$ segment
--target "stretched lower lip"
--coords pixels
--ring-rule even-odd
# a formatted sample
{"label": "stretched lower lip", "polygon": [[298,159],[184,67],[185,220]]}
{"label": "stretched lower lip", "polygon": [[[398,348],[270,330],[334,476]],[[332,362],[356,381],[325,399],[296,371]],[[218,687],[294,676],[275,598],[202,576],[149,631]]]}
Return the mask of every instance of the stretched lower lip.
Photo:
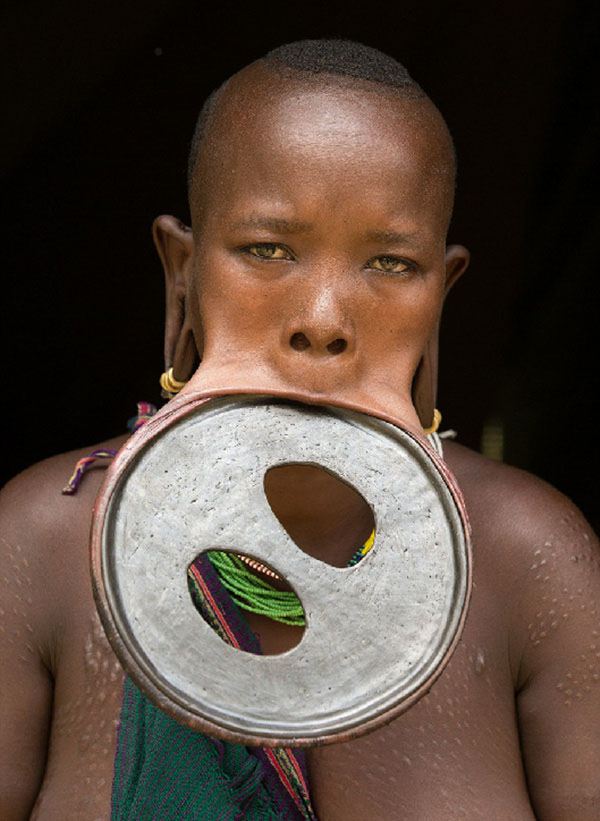
{"label": "stretched lower lip", "polygon": [[299,367],[290,363],[275,368],[276,372],[280,374],[291,387],[307,389],[318,393],[346,391],[351,389],[354,384],[358,388],[356,370],[348,364],[340,364],[330,360],[324,361],[315,361],[313,365]]}
{"label": "stretched lower lip", "polygon": [[421,429],[410,396],[410,382],[403,384],[397,367],[391,374],[388,368],[384,373],[382,368],[370,368],[356,356],[332,357],[308,361],[303,359],[303,354],[291,350],[284,355],[279,352],[271,354],[264,350],[245,351],[243,355],[224,357],[220,350],[205,357],[183,392],[181,398],[196,392],[219,394],[245,392],[285,395],[302,401],[334,405],[341,404],[391,420],[399,419],[409,428],[419,434]]}

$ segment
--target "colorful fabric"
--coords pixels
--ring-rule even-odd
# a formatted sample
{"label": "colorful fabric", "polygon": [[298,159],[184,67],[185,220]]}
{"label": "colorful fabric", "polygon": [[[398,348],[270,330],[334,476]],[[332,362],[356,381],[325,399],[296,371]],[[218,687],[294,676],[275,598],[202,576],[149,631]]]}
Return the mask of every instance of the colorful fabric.
{"label": "colorful fabric", "polygon": [[275,821],[302,818],[288,802],[283,803],[274,791],[263,762],[242,745],[227,744],[193,731],[174,721],[152,705],[127,677],[125,684],[113,783],[111,821],[217,821]]}
{"label": "colorful fabric", "polygon": [[[127,679],[125,684],[115,763],[111,821],[158,819],[211,819],[260,821],[265,820],[299,821],[316,819],[309,797],[303,753],[289,749],[265,749],[227,743],[188,729],[162,713]],[[247,652],[260,653],[259,644],[234,603],[224,590],[212,566],[204,555],[193,563],[195,583],[190,588],[196,607],[226,642]]]}
{"label": "colorful fabric", "polygon": [[137,403],[137,414],[129,419],[127,423],[127,429],[132,432],[134,432],[156,414],[157,410],[156,406],[151,403],[142,401]]}

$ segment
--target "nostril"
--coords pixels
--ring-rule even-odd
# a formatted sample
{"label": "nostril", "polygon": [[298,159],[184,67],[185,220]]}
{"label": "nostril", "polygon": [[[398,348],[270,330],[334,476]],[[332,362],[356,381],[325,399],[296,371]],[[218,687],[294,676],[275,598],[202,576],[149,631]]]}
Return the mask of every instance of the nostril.
{"label": "nostril", "polygon": [[327,350],[332,354],[340,354],[346,349],[347,345],[347,341],[342,338],[337,338],[327,345]]}
{"label": "nostril", "polygon": [[310,347],[311,343],[304,333],[298,332],[292,335],[289,342],[290,346],[295,350],[299,351],[303,351]]}

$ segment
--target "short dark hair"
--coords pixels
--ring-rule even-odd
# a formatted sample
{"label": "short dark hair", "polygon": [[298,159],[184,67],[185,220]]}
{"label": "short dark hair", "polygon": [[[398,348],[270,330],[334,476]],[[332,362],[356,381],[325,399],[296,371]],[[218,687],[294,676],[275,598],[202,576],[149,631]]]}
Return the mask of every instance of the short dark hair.
{"label": "short dark hair", "polygon": [[285,74],[286,68],[294,74],[304,72],[315,75],[322,74],[337,75],[377,83],[390,88],[402,90],[403,95],[415,97],[425,97],[424,93],[418,84],[413,80],[404,66],[395,59],[379,50],[354,41],[338,39],[296,41],[279,47],[269,52],[262,60],[275,72]]}
{"label": "short dark hair", "polygon": [[[426,94],[412,78],[404,66],[392,57],[376,49],[354,41],[339,39],[300,40],[283,45],[267,53],[260,61],[272,71],[280,76],[301,77],[317,79],[317,75],[334,75],[361,80],[383,86],[382,90],[393,90],[405,97],[416,98],[426,98]],[[192,140],[188,162],[188,188],[190,188],[199,148],[214,113],[217,102],[228,81],[210,94],[200,112]]]}

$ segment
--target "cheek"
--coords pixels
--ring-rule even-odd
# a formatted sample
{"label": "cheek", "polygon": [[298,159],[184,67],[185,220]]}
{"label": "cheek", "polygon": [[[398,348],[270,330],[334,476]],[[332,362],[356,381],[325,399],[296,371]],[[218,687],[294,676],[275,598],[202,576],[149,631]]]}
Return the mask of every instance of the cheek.
{"label": "cheek", "polygon": [[368,322],[389,340],[390,345],[396,349],[413,349],[421,351],[435,327],[440,315],[443,297],[442,286],[432,287],[432,282],[422,279],[403,283],[391,283],[395,287],[383,286],[372,302]]}
{"label": "cheek", "polygon": [[211,265],[209,260],[197,272],[196,302],[206,337],[226,335],[229,340],[236,339],[245,343],[260,341],[280,320],[284,306],[282,302],[285,292],[268,282],[259,282],[236,270],[234,265],[225,265],[218,259]]}

